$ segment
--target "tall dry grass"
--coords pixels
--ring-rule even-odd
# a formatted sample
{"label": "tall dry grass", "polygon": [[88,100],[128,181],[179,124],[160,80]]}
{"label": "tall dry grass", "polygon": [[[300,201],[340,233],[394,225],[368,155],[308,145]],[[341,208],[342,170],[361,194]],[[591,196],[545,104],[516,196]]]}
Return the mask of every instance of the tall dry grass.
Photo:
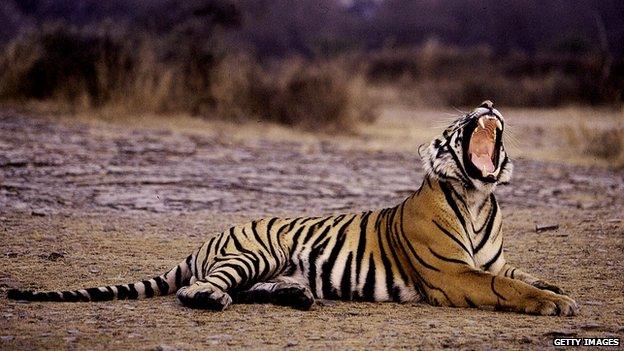
{"label": "tall dry grass", "polygon": [[515,106],[549,107],[569,104],[618,105],[622,103],[624,87],[624,61],[613,61],[596,53],[579,55],[544,53],[529,56],[520,52],[510,53],[502,57],[486,46],[462,48],[442,44],[431,39],[420,47],[382,50],[362,58],[367,78],[373,85],[395,91],[402,102],[420,106],[470,106],[483,99],[491,99],[500,105]]}
{"label": "tall dry grass", "polygon": [[207,42],[171,35],[160,38],[133,35],[109,30],[84,30],[64,25],[48,26],[15,39],[0,56],[0,99],[22,101],[33,99],[50,101],[73,110],[95,109],[114,106],[116,111],[162,113],[184,112],[197,115],[236,120],[266,120],[307,129],[335,131],[352,130],[359,121],[372,121],[375,116],[374,105],[368,97],[362,77],[344,72],[337,63],[293,59],[283,60],[269,68],[261,66],[251,55],[240,52],[227,52],[216,42]]}
{"label": "tall dry grass", "polygon": [[566,136],[569,144],[580,152],[593,157],[606,163],[610,168],[618,170],[624,170],[624,110],[621,111],[619,122],[608,126],[609,127],[602,126],[600,127],[591,125],[581,119],[575,128],[568,128],[566,131]]}

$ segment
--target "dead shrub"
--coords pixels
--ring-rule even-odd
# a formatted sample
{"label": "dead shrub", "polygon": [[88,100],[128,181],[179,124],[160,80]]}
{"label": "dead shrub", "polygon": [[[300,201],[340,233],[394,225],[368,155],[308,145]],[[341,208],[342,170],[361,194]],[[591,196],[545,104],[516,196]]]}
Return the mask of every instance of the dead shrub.
{"label": "dead shrub", "polygon": [[193,115],[210,116],[239,121],[254,119],[266,120],[307,129],[320,129],[337,131],[351,129],[360,121],[374,120],[374,106],[366,96],[366,89],[363,79],[344,71],[340,64],[318,63],[294,59],[280,61],[273,69],[264,68],[250,55],[226,52],[218,42],[202,41],[185,34],[189,29],[158,38],[134,36],[121,30],[113,31],[106,28],[91,29],[87,31],[64,25],[45,26],[14,40],[0,56],[0,98],[15,101],[33,99],[50,101],[73,109],[93,109],[114,107],[115,111],[165,113],[187,112]]}
{"label": "dead shrub", "polygon": [[348,76],[338,64],[325,63],[313,64],[295,61],[279,73],[279,79],[273,83],[277,85],[274,107],[270,113],[273,119],[280,123],[299,126],[308,129],[318,129],[324,126],[331,130],[336,131],[352,128],[358,121],[372,122],[375,117],[374,105],[366,96],[366,90],[362,79]]}
{"label": "dead shrub", "polygon": [[611,168],[620,170],[624,168],[624,111],[621,115],[621,119],[619,124],[608,129],[593,127],[588,126],[586,122],[580,122],[576,128],[567,130],[567,137],[569,144],[578,149],[579,151],[606,161]]}
{"label": "dead shrub", "polygon": [[588,55],[570,56],[550,54],[527,55],[513,52],[503,56],[495,54],[487,47],[458,48],[430,40],[421,46],[412,48],[387,49],[364,56],[360,59],[366,63],[365,74],[371,84],[400,90],[400,94],[406,99],[402,103],[430,106],[471,106],[477,101],[491,99],[498,104],[510,106],[531,106],[535,107],[554,106],[580,102],[592,104],[613,103],[618,100],[615,96],[622,93],[614,84],[606,84],[603,71],[603,63],[599,57]]}

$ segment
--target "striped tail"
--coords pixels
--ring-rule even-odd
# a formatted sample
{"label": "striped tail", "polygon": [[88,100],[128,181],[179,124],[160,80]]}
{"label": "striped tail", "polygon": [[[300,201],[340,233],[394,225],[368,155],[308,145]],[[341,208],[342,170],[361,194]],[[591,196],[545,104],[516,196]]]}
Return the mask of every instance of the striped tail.
{"label": "striped tail", "polygon": [[161,275],[148,280],[141,281],[136,283],[75,290],[69,291],[34,292],[34,291],[12,289],[7,292],[7,298],[15,300],[38,301],[73,302],[106,301],[117,299],[130,299],[149,298],[155,296],[166,295],[175,293],[178,289],[189,284],[190,279],[192,275],[191,266],[192,255],[185,260],[167,272]]}

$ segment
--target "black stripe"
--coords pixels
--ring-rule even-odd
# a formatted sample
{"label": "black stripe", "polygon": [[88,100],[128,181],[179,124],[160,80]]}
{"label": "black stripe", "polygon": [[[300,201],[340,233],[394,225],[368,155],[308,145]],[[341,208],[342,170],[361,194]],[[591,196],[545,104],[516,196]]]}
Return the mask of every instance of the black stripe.
{"label": "black stripe", "polygon": [[251,229],[254,236],[257,241],[262,247],[266,252],[270,252],[270,251],[265,242],[261,239],[259,234],[257,230],[257,222],[255,221],[254,220],[251,224]]}
{"label": "black stripe", "polygon": [[[98,288],[88,288],[86,290],[89,296],[91,301],[104,301],[113,300],[114,296],[115,295],[108,291],[104,292],[102,291]],[[63,292],[63,297],[65,297],[65,295]]]}
{"label": "black stripe", "polygon": [[388,234],[391,244],[390,252],[395,263],[395,267],[396,267],[403,282],[407,283],[409,280],[408,276],[403,267],[403,265],[399,259],[396,248],[400,245],[398,242],[398,237],[397,237],[399,229],[398,230],[399,223],[394,223],[393,225],[394,229],[393,232]]}
{"label": "black stripe", "polygon": [[475,254],[479,252],[484,246],[487,242],[492,232],[493,226],[498,214],[498,206],[493,193],[491,195],[492,207],[491,211],[484,236],[474,249]]}
{"label": "black stripe", "polygon": [[423,266],[431,270],[437,271],[441,270],[437,268],[428,263],[417,254],[415,249],[414,248],[404,235],[403,236],[403,240],[410,251],[411,255]]}
{"label": "black stripe", "polygon": [[211,273],[210,278],[215,277],[219,277],[219,275],[222,275],[225,279],[229,280],[228,285],[227,283],[227,288],[234,288],[237,282],[235,277],[227,271],[225,270],[218,270],[218,271]]}
{"label": "black stripe", "polygon": [[[64,301],[75,302],[79,301],[80,299],[79,294],[75,292],[69,291],[63,291],[62,294],[62,298]],[[89,290],[88,288],[87,291]]]}
{"label": "black stripe", "polygon": [[259,277],[261,280],[265,278],[267,278],[269,272],[271,268],[271,266],[269,260],[262,251],[258,251],[258,254],[262,259],[265,264],[265,266],[263,270],[260,274]]}
{"label": "black stripe", "polygon": [[308,280],[310,285],[310,289],[315,297],[319,297],[316,290],[317,266],[317,258],[321,255],[328,244],[331,240],[331,237],[324,238],[326,234],[332,226],[328,226],[321,234],[313,244],[310,253],[308,263],[309,261]]}
{"label": "black stripe", "polygon": [[355,287],[359,284],[360,278],[360,274],[363,258],[366,248],[366,244],[367,228],[368,220],[372,212],[365,212],[362,216],[360,223],[360,227],[359,240],[356,255],[356,279],[354,283]]}
{"label": "black stripe", "polygon": [[440,225],[435,219],[431,221],[446,235],[454,241],[474,260],[474,258],[472,254],[460,240],[454,235],[449,231],[446,229],[441,225]]}
{"label": "black stripe", "polygon": [[176,290],[180,288],[182,285],[182,270],[179,264],[176,268],[175,277],[175,288]]}
{"label": "black stripe", "polygon": [[128,284],[129,291],[128,298],[131,299],[137,299],[138,297],[138,292],[135,287],[135,284]]}
{"label": "black stripe", "polygon": [[269,245],[271,256],[275,257],[277,260],[278,254],[274,246],[274,244],[271,235],[271,230],[273,226],[277,219],[278,218],[271,218],[267,224],[266,230],[267,238]]}
{"label": "black stripe", "polygon": [[351,294],[352,288],[351,274],[352,268],[352,264],[353,254],[354,253],[350,252],[347,258],[341,281],[341,298],[350,300],[352,298]]}
{"label": "black stripe", "polygon": [[[383,267],[383,271],[385,276],[387,293],[392,297],[393,301],[400,301],[400,297],[394,296],[392,295],[396,292],[394,288],[394,279],[392,267],[383,243],[382,236],[382,231],[378,230],[377,234],[378,238],[378,243]],[[398,210],[398,206],[393,209],[393,210],[386,219],[386,233],[389,233],[391,230],[394,217]],[[389,245],[386,241],[386,245],[389,246]],[[389,249],[391,252],[392,250],[390,247]]]}
{"label": "black stripe", "polygon": [[299,225],[305,225],[305,223],[311,220],[319,218],[317,217],[307,217],[299,223],[301,224]]}
{"label": "black stripe", "polygon": [[193,256],[192,254],[188,256],[186,260],[186,264],[189,271],[188,273],[187,271],[187,276],[183,278],[182,283],[181,285],[176,288],[179,288],[183,286],[186,286],[190,284],[190,280],[193,275],[191,263],[192,263]]}
{"label": "black stripe", "polygon": [[466,296],[464,297],[466,302],[468,306],[472,308],[477,308],[478,306],[468,297]]}
{"label": "black stripe", "polygon": [[451,208],[455,214],[456,217],[459,221],[464,231],[467,235],[468,233],[465,220],[463,214],[459,208],[452,195],[451,190],[447,184],[442,182],[439,182],[440,187],[445,197],[447,203]]}
{"label": "black stripe", "polygon": [[474,188],[474,184],[464,168],[463,164],[460,160],[458,156],[453,148],[449,146],[451,156],[452,156],[454,160],[457,165],[457,167],[461,172],[460,176],[464,181],[467,187]]}
{"label": "black stripe", "polygon": [[128,288],[124,285],[116,285],[117,293],[117,298],[121,300],[128,298],[129,292]]}
{"label": "black stripe", "polygon": [[402,209],[398,212],[399,216],[398,220],[393,220],[390,231],[386,234],[389,241],[390,251],[395,263],[395,267],[396,267],[401,277],[402,281],[406,283],[409,279],[406,272],[404,271],[403,266],[398,257],[396,248],[400,245],[397,240],[399,240],[398,235],[400,228],[398,228],[401,224],[403,220],[402,216],[404,212],[403,208],[408,200],[406,200],[400,205]]}
{"label": "black stripe", "polygon": [[483,270],[488,271],[492,264],[496,262],[500,256],[502,252],[502,245],[500,245],[498,250],[496,254],[490,260],[485,263],[482,267]]}
{"label": "black stripe", "polygon": [[375,296],[374,296],[376,281],[375,268],[375,264],[373,259],[373,255],[374,254],[370,253],[368,271],[363,289],[363,299],[367,301],[375,301]]}
{"label": "black stripe", "polygon": [[159,276],[152,279],[156,282],[156,283],[160,292],[160,295],[167,295],[169,290],[169,284],[161,277]]}
{"label": "black stripe", "polygon": [[337,237],[330,254],[326,261],[322,264],[320,273],[321,277],[322,285],[323,297],[329,299],[337,299],[340,297],[334,288],[331,283],[331,273],[337,258],[344,245],[346,239],[345,230],[355,218],[357,216],[353,216],[343,225],[339,229],[336,235]]}
{"label": "black stripe", "polygon": [[223,282],[223,286],[219,286],[214,280],[209,283],[216,285],[220,288],[224,290],[227,290],[230,284],[230,282],[226,280],[226,278],[220,275],[221,272],[215,272],[214,274],[209,277],[212,279],[217,279]]}
{"label": "black stripe", "polygon": [[251,266],[248,267],[252,274],[250,275],[249,279],[253,280],[257,280],[259,273],[259,268],[260,260],[255,253],[244,248],[243,247],[236,237],[233,237],[232,240],[234,244],[236,249],[241,253],[248,259],[250,260],[253,265],[253,270]]}
{"label": "black stripe", "polygon": [[[241,266],[236,264],[232,262],[233,263],[225,263],[219,266],[219,270],[212,273],[207,277],[210,278],[214,276],[212,275],[222,274],[228,279],[230,280],[230,285],[229,283],[228,288],[235,288],[240,285],[241,286],[245,286],[248,280]],[[236,277],[227,271],[220,268],[232,268],[238,274],[240,279],[236,279]]]}
{"label": "black stripe", "polygon": [[[144,284],[145,297],[150,298],[154,296],[154,291],[153,289],[150,281],[144,280],[146,281],[142,281],[143,286]],[[177,277],[176,278],[177,280]]]}
{"label": "black stripe", "polygon": [[322,219],[318,222],[310,226],[306,235],[302,242],[302,244],[304,244],[308,243],[311,238],[316,231],[317,230],[324,226],[328,221],[334,218],[333,216],[329,216]]}
{"label": "black stripe", "polygon": [[[295,233],[292,240],[293,244],[291,251],[292,255],[294,255],[298,246],[300,241],[299,238],[305,228],[305,226],[301,226]],[[313,231],[314,226],[310,226],[308,232],[308,236],[309,234],[310,236]],[[304,242],[305,244],[305,239]]]}
{"label": "black stripe", "polygon": [[446,257],[437,253],[433,250],[430,248],[429,247],[429,251],[437,258],[444,261],[454,263],[465,265],[470,265],[462,260],[451,258]]}
{"label": "black stripe", "polygon": [[[410,267],[412,272],[417,276],[415,283],[419,290],[424,297],[428,295],[424,290],[423,285],[429,289],[432,290],[438,291],[445,296],[445,297],[449,302],[451,301],[447,294],[441,289],[426,281],[417,268],[410,259],[407,259],[407,263]],[[404,214],[403,216],[404,208],[401,208],[401,212],[400,223],[399,227],[401,232],[400,235],[404,235],[404,227],[403,222]],[[405,257],[409,257],[408,253],[403,245],[399,244],[397,247],[401,249]]]}
{"label": "black stripe", "polygon": [[408,239],[405,236],[404,226],[403,222],[404,218],[404,207],[401,207],[400,225],[400,229],[401,233],[400,234],[407,247],[409,248],[413,256],[417,259],[419,263],[425,267],[435,271],[440,271],[436,267],[432,266],[424,261],[423,259],[418,256],[415,250]]}
{"label": "black stripe", "polygon": [[[255,271],[246,259],[250,259],[245,256],[232,254],[222,257],[214,257],[215,263],[220,262],[231,262],[232,265],[234,262],[238,262],[237,266],[242,272],[241,276],[248,277],[253,276]],[[243,269],[243,265],[244,267],[246,269]]]}
{"label": "black stripe", "polygon": [[[76,290],[78,291],[75,291],[78,296],[79,300],[83,302],[88,302],[89,300],[89,296],[86,295],[81,292],[82,291]],[[49,294],[53,294],[58,297],[59,298],[51,301],[62,301],[62,297],[60,293],[54,292]]]}
{"label": "black stripe", "polygon": [[492,276],[491,283],[491,289],[497,297],[503,300],[507,300],[507,299],[497,292],[495,288],[495,282],[496,276]]}

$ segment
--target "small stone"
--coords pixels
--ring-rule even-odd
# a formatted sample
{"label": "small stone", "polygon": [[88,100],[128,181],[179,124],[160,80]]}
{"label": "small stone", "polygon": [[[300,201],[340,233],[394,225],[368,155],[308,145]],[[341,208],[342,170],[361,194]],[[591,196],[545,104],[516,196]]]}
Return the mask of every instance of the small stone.
{"label": "small stone", "polygon": [[542,232],[546,231],[555,230],[559,229],[559,224],[536,224],[535,227],[535,232],[539,233]]}
{"label": "small stone", "polygon": [[40,210],[32,210],[31,213],[32,216],[43,217],[47,215],[44,211]]}
{"label": "small stone", "polygon": [[317,300],[315,303],[320,306],[329,307],[337,305],[335,301],[322,299],[321,300]]}
{"label": "small stone", "polygon": [[106,224],[108,225],[104,225],[103,230],[105,232],[111,232],[116,231],[116,227],[114,225]]}
{"label": "small stone", "polygon": [[166,345],[159,345],[154,348],[155,351],[177,351],[178,349],[172,346]]}
{"label": "small stone", "polygon": [[568,330],[556,330],[554,331],[550,331],[543,334],[544,336],[557,337],[561,337],[576,336],[577,334],[576,332]]}
{"label": "small stone", "polygon": [[5,341],[10,341],[14,339],[14,336],[0,336],[0,340],[4,341],[7,342]]}
{"label": "small stone", "polygon": [[602,325],[601,325],[597,323],[586,323],[588,324],[581,325],[580,328],[586,330],[594,330],[602,328]]}
{"label": "small stone", "polygon": [[526,336],[523,336],[520,341],[521,343],[525,344],[529,344],[533,343],[533,341],[530,337]]}
{"label": "small stone", "polygon": [[79,330],[75,329],[69,329],[68,328],[67,333],[71,335],[75,335],[80,333]]}
{"label": "small stone", "polygon": [[97,267],[93,266],[89,268],[89,272],[95,274],[100,272],[100,269]]}
{"label": "small stone", "polygon": [[289,341],[288,341],[285,347],[293,347],[298,345],[299,343],[297,341],[291,340]]}
{"label": "small stone", "polygon": [[595,306],[602,306],[603,304],[602,302],[594,300],[590,300],[588,301],[584,301],[583,303],[584,305]]}
{"label": "small stone", "polygon": [[52,252],[49,254],[43,254],[39,255],[40,258],[45,259],[51,261],[56,261],[60,258],[64,258],[64,254],[62,253],[56,252]]}

